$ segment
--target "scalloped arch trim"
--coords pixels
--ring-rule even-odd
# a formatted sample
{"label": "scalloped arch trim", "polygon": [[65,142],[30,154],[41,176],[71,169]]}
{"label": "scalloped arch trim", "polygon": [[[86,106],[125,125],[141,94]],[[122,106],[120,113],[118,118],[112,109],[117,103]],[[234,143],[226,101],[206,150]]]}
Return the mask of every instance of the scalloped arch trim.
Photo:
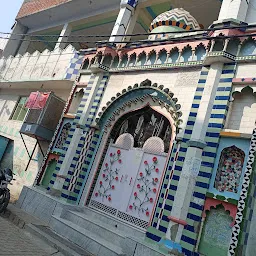
{"label": "scalloped arch trim", "polygon": [[237,207],[235,205],[225,202],[221,201],[211,198],[207,198],[205,202],[203,214],[202,216],[205,218],[206,218],[206,211],[210,211],[211,207],[214,208],[215,208],[219,205],[222,205],[224,207],[225,211],[228,211],[230,216],[232,217],[233,221],[231,224],[232,227],[234,225],[237,211]]}
{"label": "scalloped arch trim", "polygon": [[[182,122],[181,118],[182,112],[180,111],[181,105],[177,103],[179,99],[175,98],[173,93],[168,90],[170,89],[164,87],[163,85],[159,85],[159,87],[157,83],[153,83],[147,79],[142,82],[133,86],[129,86],[127,89],[123,89],[121,93],[116,93],[116,97],[112,97],[111,100],[107,102],[105,107],[102,108],[102,112],[99,112],[95,122],[99,124],[108,111],[110,111],[111,107],[116,103],[126,98],[124,104],[131,104],[132,100],[129,100],[129,95],[138,92],[143,89],[147,89],[152,90],[150,94],[146,94],[133,99],[133,101],[137,101],[142,100],[150,96],[154,101],[158,101],[159,104],[164,106],[171,115],[174,121],[177,128],[179,128],[179,126]],[[116,110],[111,110],[113,113],[120,112],[120,108],[114,109]]]}

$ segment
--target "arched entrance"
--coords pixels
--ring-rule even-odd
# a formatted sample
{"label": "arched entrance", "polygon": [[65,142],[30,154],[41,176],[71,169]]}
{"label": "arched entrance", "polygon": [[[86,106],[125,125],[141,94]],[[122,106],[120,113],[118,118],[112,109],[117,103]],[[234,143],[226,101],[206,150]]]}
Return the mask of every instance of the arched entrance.
{"label": "arched entrance", "polygon": [[[170,97],[167,92],[156,93],[159,92],[158,88],[144,88],[136,93],[143,96],[139,98],[130,92],[132,100],[126,99],[121,106],[113,108],[111,112],[106,110],[104,115],[108,117],[100,129],[104,129],[104,134],[101,138],[101,142],[91,170],[92,181],[91,179],[91,187],[87,199],[87,205],[93,208],[104,212],[138,227],[146,229],[151,222],[159,195],[158,194],[160,190],[174,139],[175,139],[178,119],[182,114],[177,110],[181,108],[175,101],[170,104],[163,104],[163,99],[172,100],[173,94]],[[147,89],[151,94],[143,94]]]}
{"label": "arched entrance", "polygon": [[167,157],[170,147],[173,135],[173,129],[168,119],[164,116],[148,106],[139,110],[128,113],[119,119],[114,126],[110,135],[112,142],[107,146],[105,156],[89,205],[93,207],[98,208],[141,227],[147,227],[157,199],[158,192],[164,172]]}

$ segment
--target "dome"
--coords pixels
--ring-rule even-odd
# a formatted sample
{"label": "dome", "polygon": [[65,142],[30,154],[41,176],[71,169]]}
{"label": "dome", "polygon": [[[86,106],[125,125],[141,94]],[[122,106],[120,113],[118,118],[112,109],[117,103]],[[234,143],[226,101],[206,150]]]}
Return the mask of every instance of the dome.
{"label": "dome", "polygon": [[187,30],[193,30],[200,29],[200,26],[195,18],[188,12],[182,8],[175,8],[175,9],[165,12],[156,17],[151,24],[149,31],[152,32],[169,32]]}

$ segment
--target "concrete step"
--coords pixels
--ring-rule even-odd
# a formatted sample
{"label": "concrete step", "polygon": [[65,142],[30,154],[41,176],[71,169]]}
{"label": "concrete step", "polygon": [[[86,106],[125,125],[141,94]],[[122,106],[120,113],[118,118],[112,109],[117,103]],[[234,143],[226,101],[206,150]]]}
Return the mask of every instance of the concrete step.
{"label": "concrete step", "polygon": [[[80,212],[79,215],[80,217],[84,216],[91,221],[95,223],[99,226],[99,225],[113,231],[122,236],[126,236],[135,237],[135,238],[144,240],[145,235],[146,231],[138,227],[134,226],[133,226],[129,223],[124,222],[121,220],[119,220],[113,216],[110,215],[88,207],[84,207],[83,212],[84,213]],[[60,217],[66,218],[67,211],[64,211],[62,216]],[[75,212],[77,211],[72,211]]]}
{"label": "concrete step", "polygon": [[39,238],[44,241],[50,246],[56,249],[60,252],[65,256],[92,256],[92,254],[86,251],[85,250],[66,239],[58,235],[49,228],[49,227],[45,226],[30,224],[29,224],[25,226],[25,230],[31,234]]}
{"label": "concrete step", "polygon": [[125,238],[125,234],[124,233],[119,231],[117,227],[114,227],[105,222],[99,221],[96,217],[92,218],[91,216],[88,216],[80,212],[72,211],[68,210],[65,214],[65,215],[61,217],[87,230],[87,232],[92,232],[102,238],[120,247]]}
{"label": "concrete step", "polygon": [[10,203],[7,207],[7,209],[2,213],[0,213],[0,216],[6,219],[11,222],[15,225],[22,229],[24,228],[26,224],[30,224],[30,223],[43,225],[47,225],[46,223],[33,216],[29,214],[23,210],[17,207],[16,206],[16,205]]}
{"label": "concrete step", "polygon": [[103,238],[89,230],[87,230],[79,225],[72,222],[66,219],[61,218],[53,215],[50,224],[51,228],[60,235],[66,238],[82,248],[96,256],[123,256],[125,255],[122,250],[121,247],[114,244]]}

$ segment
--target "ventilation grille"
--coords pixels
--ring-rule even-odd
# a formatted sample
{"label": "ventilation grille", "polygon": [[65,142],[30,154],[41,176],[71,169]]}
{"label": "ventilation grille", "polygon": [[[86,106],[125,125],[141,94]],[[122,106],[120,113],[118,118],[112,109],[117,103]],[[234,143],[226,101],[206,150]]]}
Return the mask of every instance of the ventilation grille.
{"label": "ventilation grille", "polygon": [[42,111],[41,109],[30,109],[25,122],[28,123],[33,124],[37,124],[39,117]]}
{"label": "ventilation grille", "polygon": [[59,121],[61,115],[63,111],[65,103],[57,98],[53,97],[52,96],[49,100],[49,102],[46,106],[44,110],[44,113],[41,120],[40,121],[41,126],[42,126],[50,130],[55,130],[56,127]]}
{"label": "ventilation grille", "polygon": [[93,200],[90,201],[90,206],[94,207],[106,213],[116,216],[117,212],[117,210],[111,207],[105,205]]}
{"label": "ventilation grille", "polygon": [[116,217],[116,218],[121,220],[132,225],[143,229],[143,230],[147,229],[148,225],[148,222],[142,220],[132,216],[126,213],[119,211],[116,209],[105,205],[96,201],[92,200],[91,199],[89,206],[93,208]]}
{"label": "ventilation grille", "polygon": [[145,229],[148,227],[148,222],[142,220],[127,214],[122,212],[118,211],[117,217],[127,222],[134,224],[134,225],[142,228]]}

